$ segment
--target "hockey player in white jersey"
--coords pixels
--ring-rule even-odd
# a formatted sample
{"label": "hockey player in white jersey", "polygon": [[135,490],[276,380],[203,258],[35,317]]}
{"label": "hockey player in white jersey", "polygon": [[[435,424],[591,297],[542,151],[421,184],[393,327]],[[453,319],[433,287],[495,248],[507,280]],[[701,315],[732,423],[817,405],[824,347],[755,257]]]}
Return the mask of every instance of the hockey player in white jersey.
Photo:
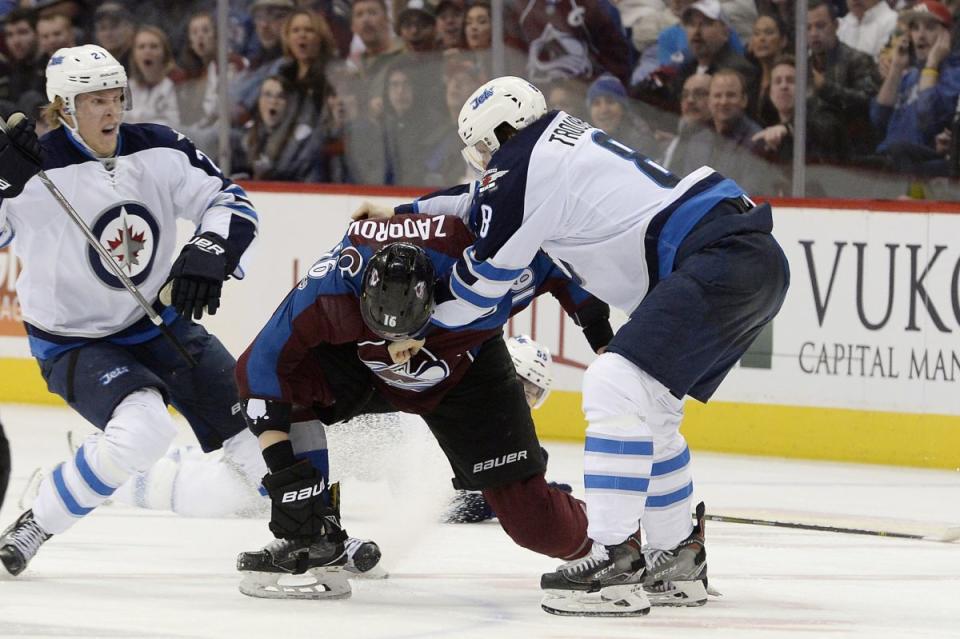
{"label": "hockey player in white jersey", "polygon": [[[11,244],[24,265],[16,286],[32,352],[50,389],[103,432],[91,437],[41,482],[34,504],[0,535],[0,562],[11,576],[21,573],[46,539],[60,534],[112,496],[131,476],[147,472],[166,452],[177,431],[166,406],[172,404],[185,416],[205,452],[221,448],[231,465],[195,474],[199,494],[206,479],[238,482],[254,498],[266,471],[256,440],[244,426],[233,376],[234,360],[219,341],[192,320],[217,311],[223,281],[244,276],[246,252],[256,236],[259,218],[244,191],[232,182],[184,136],[164,126],[122,124],[123,111],[130,106],[125,70],[107,51],[95,45],[58,49],[47,66],[48,122],[56,128],[38,141],[31,121],[22,119],[0,136],[0,246]],[[170,346],[36,176],[42,168],[164,321],[165,325],[196,361],[193,368]],[[177,218],[195,223],[196,233],[175,258]],[[171,307],[157,300],[162,287],[170,284]]]}
{"label": "hockey player in white jersey", "polygon": [[[591,294],[628,314],[629,319],[583,376],[583,406],[588,423],[583,469],[592,553],[542,577],[543,609],[555,614],[598,615],[645,615],[650,608],[643,588],[676,588],[674,604],[697,605],[706,601],[706,554],[700,505],[696,527],[691,522],[693,488],[688,449],[679,431],[684,395],[706,402],[755,337],[780,309],[789,281],[787,262],[773,235],[770,205],[755,206],[737,184],[705,166],[681,179],[593,126],[561,111],[548,113],[540,90],[521,78],[503,77],[484,84],[465,102],[458,119],[465,157],[482,174],[478,181],[434,193],[390,211],[364,204],[354,217],[381,217],[396,213],[459,214],[479,235],[448,275],[448,290],[438,292],[438,305],[431,322],[440,327],[466,326],[494,308],[538,249],[544,250]],[[641,551],[641,524],[648,552]]]}

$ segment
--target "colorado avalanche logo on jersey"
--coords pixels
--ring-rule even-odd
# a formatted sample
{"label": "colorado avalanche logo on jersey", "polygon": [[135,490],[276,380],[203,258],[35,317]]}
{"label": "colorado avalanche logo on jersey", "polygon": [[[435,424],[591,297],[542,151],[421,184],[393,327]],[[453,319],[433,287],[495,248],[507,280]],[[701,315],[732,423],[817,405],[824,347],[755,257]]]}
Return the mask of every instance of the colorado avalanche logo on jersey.
{"label": "colorado avalanche logo on jersey", "polygon": [[[135,202],[122,202],[107,209],[97,216],[91,228],[92,232],[126,275],[137,285],[142,284],[150,275],[159,244],[160,234],[159,224],[153,215],[143,204]],[[122,289],[123,285],[93,247],[88,247],[87,252],[89,262],[94,272],[101,281],[111,288]]]}
{"label": "colorado avalanche logo on jersey", "polygon": [[447,363],[442,360],[438,360],[428,349],[423,348],[408,362],[401,364],[391,364],[385,361],[364,358],[364,346],[380,345],[378,352],[386,353],[385,342],[361,342],[360,360],[369,368],[385,383],[390,386],[404,391],[422,392],[432,388],[446,379],[450,373],[450,369]]}

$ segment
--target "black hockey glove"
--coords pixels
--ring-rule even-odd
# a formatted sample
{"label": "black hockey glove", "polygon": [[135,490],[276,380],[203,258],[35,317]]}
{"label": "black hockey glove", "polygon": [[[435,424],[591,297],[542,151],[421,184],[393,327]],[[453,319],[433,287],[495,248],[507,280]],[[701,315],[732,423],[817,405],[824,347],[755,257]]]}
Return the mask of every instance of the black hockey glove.
{"label": "black hockey glove", "polygon": [[198,236],[194,236],[184,247],[171,269],[169,278],[161,293],[161,302],[172,305],[181,315],[187,317],[191,316],[196,320],[202,319],[204,307],[209,315],[215,314],[219,306],[222,287],[223,283],[236,267],[238,259],[234,257],[224,238],[212,232],[206,232]]}
{"label": "black hockey glove", "polygon": [[[286,539],[313,539],[342,530],[336,510],[325,503],[323,480],[309,461],[304,460],[280,471],[266,475],[262,481],[271,499],[272,504],[271,519],[269,528],[276,537]],[[330,539],[335,542],[343,539]]]}
{"label": "black hockey glove", "polygon": [[0,198],[13,198],[20,194],[29,180],[42,169],[42,153],[33,122],[21,113],[15,113],[9,118],[6,133],[0,132]]}

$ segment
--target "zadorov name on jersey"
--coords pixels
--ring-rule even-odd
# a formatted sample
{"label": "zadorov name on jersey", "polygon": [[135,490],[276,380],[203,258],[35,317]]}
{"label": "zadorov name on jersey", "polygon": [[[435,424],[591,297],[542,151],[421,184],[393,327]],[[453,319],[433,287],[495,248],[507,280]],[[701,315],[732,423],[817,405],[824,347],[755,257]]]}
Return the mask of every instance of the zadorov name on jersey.
{"label": "zadorov name on jersey", "polygon": [[415,239],[428,240],[433,237],[440,238],[448,237],[444,228],[445,217],[440,216],[417,219],[404,218],[401,223],[400,219],[382,220],[369,220],[352,222],[348,229],[348,235],[356,235],[379,242],[385,242],[390,239]]}
{"label": "zadorov name on jersey", "polygon": [[473,467],[473,473],[477,473],[515,462],[522,459],[527,459],[527,450],[521,450],[510,454],[476,463]]}

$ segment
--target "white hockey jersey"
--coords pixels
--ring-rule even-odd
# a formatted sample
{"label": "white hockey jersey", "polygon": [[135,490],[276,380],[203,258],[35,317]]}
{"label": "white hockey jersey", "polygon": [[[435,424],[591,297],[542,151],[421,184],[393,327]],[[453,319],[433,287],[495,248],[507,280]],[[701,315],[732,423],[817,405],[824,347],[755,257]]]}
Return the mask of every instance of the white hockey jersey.
{"label": "white hockey jersey", "polygon": [[[176,218],[183,218],[197,224],[197,233],[212,231],[227,239],[228,246],[242,256],[256,236],[258,218],[243,189],[222,176],[218,168],[180,133],[161,125],[121,125],[117,155],[107,164],[96,159],[63,126],[41,138],[47,174],[148,301],[155,299],[168,276],[176,248]],[[32,178],[18,198],[0,200],[0,247],[13,242],[12,248],[22,262],[17,291],[33,354],[44,360],[91,338],[106,338],[119,343],[136,343],[160,334],[141,309],[37,177]],[[154,304],[168,322],[174,318],[174,310]],[[232,276],[243,278],[243,259]]]}
{"label": "white hockey jersey", "polygon": [[452,299],[440,300],[432,321],[442,327],[463,326],[491,311],[540,247],[590,294],[630,314],[655,282],[671,272],[677,248],[696,223],[721,200],[745,195],[737,184],[704,166],[681,180],[638,152],[611,139],[606,133],[562,111],[550,113],[521,131],[495,154],[480,181],[438,192],[397,208],[397,213],[457,214],[466,220],[478,237],[454,268],[448,281]]}

